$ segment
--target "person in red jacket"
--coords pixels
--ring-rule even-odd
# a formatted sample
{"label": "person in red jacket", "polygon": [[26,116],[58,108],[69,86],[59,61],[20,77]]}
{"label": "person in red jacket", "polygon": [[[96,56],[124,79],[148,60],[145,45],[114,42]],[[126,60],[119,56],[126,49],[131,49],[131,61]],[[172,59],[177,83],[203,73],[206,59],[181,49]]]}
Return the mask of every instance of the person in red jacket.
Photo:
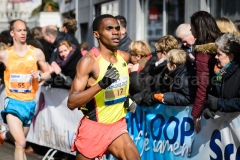
{"label": "person in red jacket", "polygon": [[192,111],[192,115],[194,120],[195,128],[197,133],[200,132],[201,128],[200,123],[200,118],[202,114],[204,106],[204,102],[206,101],[206,96],[210,91],[211,86],[209,85],[212,77],[213,77],[214,73],[214,66],[216,62],[215,57],[217,51],[216,50],[215,41],[221,34],[221,32],[211,14],[205,11],[198,11],[193,14],[190,19],[191,21],[191,31],[193,35],[196,39],[195,56],[196,69],[197,81],[197,88],[196,95]]}

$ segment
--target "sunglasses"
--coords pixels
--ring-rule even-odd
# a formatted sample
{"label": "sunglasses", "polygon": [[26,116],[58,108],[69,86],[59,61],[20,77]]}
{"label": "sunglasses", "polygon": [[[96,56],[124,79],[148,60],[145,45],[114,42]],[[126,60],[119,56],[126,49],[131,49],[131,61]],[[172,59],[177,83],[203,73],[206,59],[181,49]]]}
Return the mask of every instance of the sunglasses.
{"label": "sunglasses", "polygon": [[143,58],[147,56],[145,55],[133,54],[130,54],[131,56],[136,57]]}
{"label": "sunglasses", "polygon": [[162,52],[164,51],[155,49],[155,53]]}

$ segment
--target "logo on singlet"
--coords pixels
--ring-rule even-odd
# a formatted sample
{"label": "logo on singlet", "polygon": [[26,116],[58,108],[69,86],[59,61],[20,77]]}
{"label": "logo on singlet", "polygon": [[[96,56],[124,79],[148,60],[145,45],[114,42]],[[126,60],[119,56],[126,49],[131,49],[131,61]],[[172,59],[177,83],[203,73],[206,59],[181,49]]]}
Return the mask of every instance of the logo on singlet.
{"label": "logo on singlet", "polygon": [[27,57],[27,60],[34,60],[34,59],[31,55]]}

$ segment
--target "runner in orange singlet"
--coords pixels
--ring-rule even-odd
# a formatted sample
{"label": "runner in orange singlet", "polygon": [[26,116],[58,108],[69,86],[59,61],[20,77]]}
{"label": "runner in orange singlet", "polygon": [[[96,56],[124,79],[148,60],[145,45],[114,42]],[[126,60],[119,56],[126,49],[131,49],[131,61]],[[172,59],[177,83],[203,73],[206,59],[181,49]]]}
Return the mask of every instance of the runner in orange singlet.
{"label": "runner in orange singlet", "polygon": [[[13,38],[13,45],[6,50],[0,52],[0,61],[5,65],[4,78],[7,98],[6,96],[4,104],[4,109],[1,113],[2,118],[4,122],[8,125],[10,131],[0,133],[0,144],[1,146],[6,138],[14,141],[15,145],[14,160],[26,160],[26,156],[24,152],[25,147],[26,143],[26,137],[35,111],[35,107],[36,103],[34,101],[35,95],[38,89],[38,85],[39,81],[43,80],[47,80],[50,76],[43,52],[39,49],[33,47],[26,44],[26,34],[27,34],[25,22],[19,19],[11,22],[10,27],[10,34]],[[43,74],[39,74],[37,64],[40,68]]]}
{"label": "runner in orange singlet", "polygon": [[101,158],[104,153],[110,153],[118,159],[127,160],[139,160],[140,156],[136,147],[129,135],[127,129],[125,118],[127,111],[123,104],[127,98],[129,87],[128,62],[130,58],[129,54],[125,52],[117,50],[116,49],[119,43],[120,35],[120,27],[118,21],[111,15],[102,15],[94,19],[93,24],[93,32],[94,36],[98,41],[99,47],[95,48],[95,47],[84,56],[79,62],[77,66],[77,72],[70,91],[68,101],[68,105],[69,109],[73,110],[79,107],[83,111],[84,116],[80,122],[74,142],[71,151],[77,151],[76,160],[87,160],[96,158]]}

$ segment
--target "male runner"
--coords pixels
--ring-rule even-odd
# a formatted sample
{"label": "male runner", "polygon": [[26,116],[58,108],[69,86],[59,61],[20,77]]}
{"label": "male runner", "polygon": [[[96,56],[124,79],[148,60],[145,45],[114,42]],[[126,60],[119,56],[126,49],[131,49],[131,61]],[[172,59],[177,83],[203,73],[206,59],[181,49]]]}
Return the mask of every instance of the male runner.
{"label": "male runner", "polygon": [[[98,48],[94,48],[85,55],[79,62],[77,66],[77,72],[71,88],[68,100],[68,105],[69,109],[73,110],[79,107],[85,115],[80,122],[76,137],[73,145],[71,151],[77,150],[76,160],[86,160],[93,159],[96,157],[101,158],[104,153],[108,152],[118,159],[129,160],[139,160],[140,158],[138,151],[135,145],[128,134],[126,125],[125,116],[127,112],[124,106],[124,102],[128,94],[129,86],[129,79],[127,63],[130,58],[129,54],[125,52],[116,50],[119,43],[120,35],[120,27],[118,21],[111,15],[102,15],[94,19],[93,24],[93,33],[99,44]],[[89,79],[94,79],[96,80],[92,85]]]}
{"label": "male runner", "polygon": [[[38,88],[38,82],[42,80],[47,80],[50,76],[43,52],[39,49],[33,47],[26,44],[27,31],[25,22],[19,19],[11,22],[10,25],[10,34],[13,39],[13,45],[6,50],[0,52],[0,61],[4,64],[6,68],[4,72],[4,80],[6,89],[6,93],[7,97],[5,98],[4,107],[5,108],[1,113],[2,118],[5,124],[6,122],[10,130],[8,132],[4,132],[0,134],[0,145],[2,145],[5,138],[10,139],[14,141],[15,145],[14,160],[26,160],[26,156],[24,152],[25,147],[26,143],[26,138],[31,122],[33,116],[35,111],[35,107],[36,103],[34,101],[35,95]],[[37,64],[40,68],[43,74],[39,74]]]}

